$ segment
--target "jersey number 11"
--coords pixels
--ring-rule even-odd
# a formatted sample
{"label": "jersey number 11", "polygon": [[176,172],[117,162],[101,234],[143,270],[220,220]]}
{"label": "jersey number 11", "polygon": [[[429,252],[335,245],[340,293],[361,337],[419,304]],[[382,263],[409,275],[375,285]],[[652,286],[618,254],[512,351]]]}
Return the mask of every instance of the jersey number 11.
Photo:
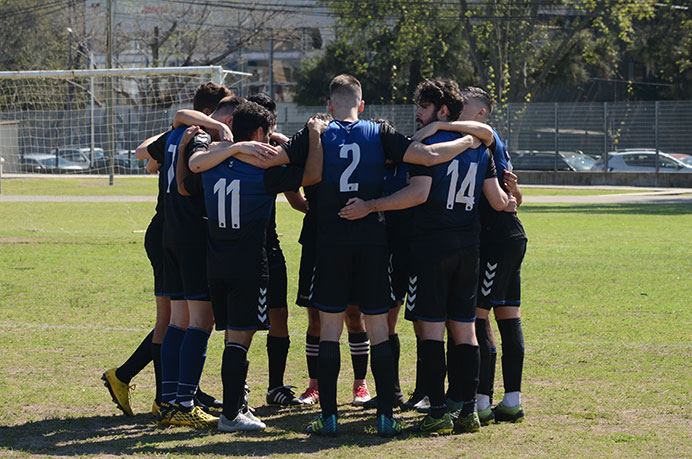
{"label": "jersey number 11", "polygon": [[220,178],[215,184],[213,190],[217,197],[218,224],[220,228],[226,228],[227,224],[226,219],[226,196],[230,194],[231,196],[231,225],[232,229],[240,229],[240,180],[236,179],[232,180],[227,187],[225,178]]}

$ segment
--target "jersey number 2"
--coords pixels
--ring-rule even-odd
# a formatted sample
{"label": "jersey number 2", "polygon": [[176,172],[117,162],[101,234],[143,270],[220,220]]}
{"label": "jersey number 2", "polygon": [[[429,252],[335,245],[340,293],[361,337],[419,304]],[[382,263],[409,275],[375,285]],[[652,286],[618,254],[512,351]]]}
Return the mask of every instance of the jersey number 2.
{"label": "jersey number 2", "polygon": [[226,186],[226,178],[220,178],[214,185],[213,191],[217,196],[217,200],[218,222],[219,228],[226,228],[226,197],[229,193],[231,196],[231,227],[234,229],[240,229],[240,180],[238,179],[233,180]]}
{"label": "jersey number 2", "polygon": [[341,175],[339,183],[340,188],[340,192],[345,192],[358,191],[359,185],[358,183],[349,183],[349,180],[359,163],[360,159],[360,148],[358,144],[355,143],[351,144],[347,144],[341,147],[340,152],[340,158],[347,159],[350,151],[352,154],[352,160],[351,162]]}
{"label": "jersey number 2", "polygon": [[461,186],[457,191],[457,186],[459,175],[459,160],[455,159],[450,164],[447,171],[447,175],[451,175],[450,185],[448,193],[446,208],[450,210],[453,209],[455,202],[466,204],[465,211],[471,211],[475,203],[474,195],[478,163],[473,162],[469,164],[469,168],[462,182]]}

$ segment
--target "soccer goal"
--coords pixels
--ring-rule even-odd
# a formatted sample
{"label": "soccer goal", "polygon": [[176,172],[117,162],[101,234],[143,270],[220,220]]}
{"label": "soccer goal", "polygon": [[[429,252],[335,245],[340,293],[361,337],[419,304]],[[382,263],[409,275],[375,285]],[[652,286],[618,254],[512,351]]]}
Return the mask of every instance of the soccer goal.
{"label": "soccer goal", "polygon": [[175,111],[181,108],[191,108],[193,95],[199,85],[211,81],[231,87],[250,74],[225,70],[219,66],[203,67],[184,67],[45,71],[0,72],[0,156],[4,173],[69,173],[108,174],[112,184],[114,174],[134,174],[145,173],[145,165],[134,158],[134,150],[142,140],[166,130],[172,121]]}

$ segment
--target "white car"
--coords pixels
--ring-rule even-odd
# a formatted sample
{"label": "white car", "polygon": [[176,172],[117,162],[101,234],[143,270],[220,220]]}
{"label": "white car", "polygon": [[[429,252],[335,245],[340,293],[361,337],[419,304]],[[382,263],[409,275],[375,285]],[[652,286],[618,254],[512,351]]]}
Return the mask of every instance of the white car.
{"label": "white car", "polygon": [[[656,172],[656,151],[651,149],[632,149],[616,152],[608,152],[608,171],[617,172]],[[681,161],[668,154],[659,151],[659,172],[692,172],[692,166]],[[596,163],[591,170],[594,171],[604,171],[605,162],[602,157]]]}

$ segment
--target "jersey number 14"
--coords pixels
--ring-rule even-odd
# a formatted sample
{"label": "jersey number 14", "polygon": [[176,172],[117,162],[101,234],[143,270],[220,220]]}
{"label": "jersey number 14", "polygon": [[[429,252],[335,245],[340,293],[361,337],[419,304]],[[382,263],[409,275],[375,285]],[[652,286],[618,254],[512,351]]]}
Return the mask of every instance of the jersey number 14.
{"label": "jersey number 14", "polygon": [[226,196],[230,194],[231,198],[231,204],[230,208],[231,212],[231,225],[232,229],[240,229],[240,179],[234,179],[226,186],[227,181],[225,178],[221,178],[214,184],[213,191],[217,196],[217,204],[218,222],[219,228],[227,228],[226,213]]}
{"label": "jersey number 14", "polygon": [[475,189],[478,164],[474,162],[470,163],[466,175],[461,184],[461,186],[457,191],[457,185],[459,177],[459,160],[455,159],[450,163],[447,171],[447,175],[451,175],[450,185],[447,199],[446,208],[452,211],[455,203],[466,203],[465,210],[471,211],[475,203]]}

